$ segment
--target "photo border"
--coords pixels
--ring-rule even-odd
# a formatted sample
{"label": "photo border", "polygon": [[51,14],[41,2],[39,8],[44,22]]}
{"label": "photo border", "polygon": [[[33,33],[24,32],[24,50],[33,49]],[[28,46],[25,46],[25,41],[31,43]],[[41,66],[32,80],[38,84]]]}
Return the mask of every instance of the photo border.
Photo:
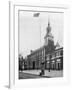
{"label": "photo border", "polygon": [[[18,64],[17,59],[19,57],[16,57],[17,53],[16,45],[18,44],[18,35],[15,34],[18,33],[17,29],[18,31],[18,27],[16,30],[16,25],[17,27],[16,23],[18,22],[18,20],[16,21],[16,14],[18,14],[18,11],[17,13],[15,12],[19,10],[18,9],[17,7],[21,7],[21,3],[20,5],[18,4],[16,4],[11,2],[9,3],[10,5],[10,16],[9,14],[10,18],[9,16],[10,20],[10,26],[9,24],[10,28],[9,27],[10,31],[10,60],[9,64],[10,68],[10,77],[9,78],[10,82],[9,80],[10,86],[11,87],[18,87],[22,82],[22,84],[21,88],[22,86],[25,87],[23,82],[24,82],[27,84],[26,87],[28,86],[28,84],[31,88],[33,83],[30,85],[27,83],[30,82],[28,83],[33,82],[35,81],[33,80],[37,81],[37,82],[41,80],[41,79],[37,79],[37,80],[34,79],[30,80],[31,79],[27,80],[28,79],[25,80],[24,78],[24,81],[22,80],[18,80],[17,77],[18,74],[17,73],[18,67],[17,69]],[[64,10],[62,9],[66,10],[63,12],[66,14],[68,14],[69,10],[69,8],[67,7],[53,7],[51,8],[55,8],[56,10],[56,8]],[[69,75],[68,70],[67,72],[68,74],[67,79],[66,77],[64,81],[63,79],[63,83],[61,82],[58,84],[62,84],[61,83],[64,85],[65,83],[67,85],[70,81],[68,77]],[[48,83],[49,84],[47,80],[46,79],[42,79],[43,80],[43,83],[39,82],[41,83],[40,87],[41,86],[45,83],[45,87]],[[34,8],[32,7],[38,8],[36,7],[41,8],[39,7],[44,8],[48,8],[50,9],[51,7],[50,8],[49,7],[41,6],[30,6],[29,4],[29,7],[30,7]],[[57,82],[56,78],[54,78],[50,80],[52,81],[51,82],[56,80],[56,84]],[[22,3],[22,6],[27,7],[28,7],[28,5],[23,5]],[[67,19],[68,17],[70,15],[66,15]],[[49,85],[53,85],[55,82],[52,84],[52,83]],[[66,21],[65,25],[66,23],[67,25],[67,20]],[[64,33],[67,34],[67,33],[68,32]],[[64,56],[66,56],[65,53]],[[65,65],[64,69],[66,67]],[[35,84],[39,85],[36,83],[35,83]],[[58,77],[57,79],[59,80]],[[64,49],[66,49],[65,47]],[[66,27],[65,28],[66,30]],[[69,65],[69,62],[68,63]]]}

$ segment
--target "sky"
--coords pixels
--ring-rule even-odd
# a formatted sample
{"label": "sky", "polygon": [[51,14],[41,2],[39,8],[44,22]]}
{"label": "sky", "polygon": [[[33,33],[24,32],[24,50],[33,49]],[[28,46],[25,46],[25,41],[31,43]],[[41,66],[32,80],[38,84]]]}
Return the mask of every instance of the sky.
{"label": "sky", "polygon": [[60,45],[63,46],[63,24],[64,22],[63,13],[56,13],[44,12],[39,12],[40,13],[39,16],[40,17],[34,17],[34,14],[38,12],[27,11],[19,11],[19,54],[20,54],[25,58],[29,53],[30,55],[30,51],[33,50],[35,50],[39,48],[44,45],[44,37],[46,33],[46,29],[48,25],[48,21],[50,21],[51,31],[51,32],[54,37],[54,45],[55,43],[55,46],[58,41]]}

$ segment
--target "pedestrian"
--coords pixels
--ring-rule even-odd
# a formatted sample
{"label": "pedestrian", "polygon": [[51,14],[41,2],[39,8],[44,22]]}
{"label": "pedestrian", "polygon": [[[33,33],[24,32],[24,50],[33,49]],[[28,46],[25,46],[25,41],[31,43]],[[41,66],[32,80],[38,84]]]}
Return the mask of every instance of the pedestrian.
{"label": "pedestrian", "polygon": [[45,74],[44,62],[42,62],[41,65],[41,69],[40,76]]}

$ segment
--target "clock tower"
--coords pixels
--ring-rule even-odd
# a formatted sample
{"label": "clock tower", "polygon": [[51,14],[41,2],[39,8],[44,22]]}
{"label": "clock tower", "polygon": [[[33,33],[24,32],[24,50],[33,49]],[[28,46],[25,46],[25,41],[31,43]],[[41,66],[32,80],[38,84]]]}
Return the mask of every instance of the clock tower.
{"label": "clock tower", "polygon": [[46,53],[50,53],[54,51],[54,38],[51,32],[51,29],[50,22],[48,22],[48,25],[46,29],[46,34],[44,38],[45,41],[45,45],[44,43],[46,49]]}

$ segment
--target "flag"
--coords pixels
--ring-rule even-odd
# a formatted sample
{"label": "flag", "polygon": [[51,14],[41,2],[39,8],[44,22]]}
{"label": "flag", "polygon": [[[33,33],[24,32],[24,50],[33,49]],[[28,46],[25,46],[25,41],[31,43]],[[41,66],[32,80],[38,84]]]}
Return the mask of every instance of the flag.
{"label": "flag", "polygon": [[41,13],[34,13],[33,17],[39,17],[39,14]]}

